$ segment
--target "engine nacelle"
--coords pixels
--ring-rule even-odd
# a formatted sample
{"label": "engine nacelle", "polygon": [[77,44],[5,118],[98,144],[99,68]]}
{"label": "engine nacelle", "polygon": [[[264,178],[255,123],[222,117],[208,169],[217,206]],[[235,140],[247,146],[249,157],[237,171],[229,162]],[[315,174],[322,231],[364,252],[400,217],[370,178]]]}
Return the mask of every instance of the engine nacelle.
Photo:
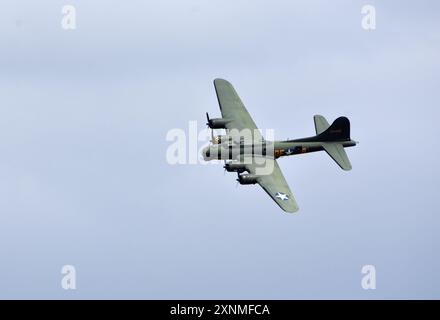
{"label": "engine nacelle", "polygon": [[212,119],[209,119],[207,125],[208,123],[209,128],[214,129],[226,129],[226,125],[228,121],[222,118],[216,118]]}
{"label": "engine nacelle", "polygon": [[224,166],[224,169],[229,172],[234,172],[241,173],[247,170],[244,164],[228,163],[227,162]]}
{"label": "engine nacelle", "polygon": [[242,185],[247,185],[256,184],[258,181],[259,176],[250,174],[247,174],[243,175],[238,175],[238,177],[237,181]]}
{"label": "engine nacelle", "polygon": [[218,136],[214,136],[212,140],[212,143],[215,144],[220,144],[225,141],[225,139],[228,137],[224,135],[220,135]]}

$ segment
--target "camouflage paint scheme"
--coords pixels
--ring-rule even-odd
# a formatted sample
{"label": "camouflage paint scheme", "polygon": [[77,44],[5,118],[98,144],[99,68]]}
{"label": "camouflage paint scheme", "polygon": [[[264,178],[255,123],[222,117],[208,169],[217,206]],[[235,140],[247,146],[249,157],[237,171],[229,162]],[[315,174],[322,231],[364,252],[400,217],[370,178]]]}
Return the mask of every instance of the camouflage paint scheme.
{"label": "camouflage paint scheme", "polygon": [[298,211],[299,207],[286,181],[276,160],[280,157],[320,151],[326,151],[335,162],[344,170],[351,170],[352,167],[344,148],[354,146],[358,143],[350,139],[350,121],[345,117],[339,117],[330,125],[324,117],[319,115],[314,116],[316,135],[312,137],[292,140],[278,141],[266,141],[261,135],[257,127],[231,83],[222,79],[215,79],[214,83],[221,113],[223,118],[210,119],[207,112],[207,125],[212,129],[225,129],[227,135],[212,137],[212,144],[201,152],[206,161],[215,160],[225,160],[224,169],[229,172],[237,172],[237,181],[242,185],[259,184],[266,192],[284,211],[292,213]]}

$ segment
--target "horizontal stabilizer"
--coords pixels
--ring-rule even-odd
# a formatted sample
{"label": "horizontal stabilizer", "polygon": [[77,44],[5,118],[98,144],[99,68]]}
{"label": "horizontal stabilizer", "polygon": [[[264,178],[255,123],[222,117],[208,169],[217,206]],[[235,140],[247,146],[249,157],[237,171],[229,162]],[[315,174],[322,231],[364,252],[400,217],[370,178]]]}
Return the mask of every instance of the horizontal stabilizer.
{"label": "horizontal stabilizer", "polygon": [[326,119],[323,116],[319,115],[315,115],[314,118],[315,127],[316,135],[318,135],[327,130],[330,126]]}
{"label": "horizontal stabilizer", "polygon": [[324,149],[328,154],[342,169],[347,171],[352,169],[352,166],[350,162],[342,144],[338,143],[323,143],[322,145]]}

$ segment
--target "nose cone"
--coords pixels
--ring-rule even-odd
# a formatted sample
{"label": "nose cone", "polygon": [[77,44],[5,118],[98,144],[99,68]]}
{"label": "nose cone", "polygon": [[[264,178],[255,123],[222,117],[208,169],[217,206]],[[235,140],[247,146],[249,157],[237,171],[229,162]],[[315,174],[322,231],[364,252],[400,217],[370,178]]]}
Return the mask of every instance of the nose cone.
{"label": "nose cone", "polygon": [[202,153],[203,159],[206,161],[210,160],[210,154],[209,147],[205,147],[204,149],[203,147]]}

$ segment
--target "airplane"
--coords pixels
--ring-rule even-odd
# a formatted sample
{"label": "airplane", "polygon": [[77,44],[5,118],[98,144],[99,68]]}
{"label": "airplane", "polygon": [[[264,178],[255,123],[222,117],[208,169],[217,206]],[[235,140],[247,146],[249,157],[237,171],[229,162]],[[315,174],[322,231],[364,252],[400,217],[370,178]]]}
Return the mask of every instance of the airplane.
{"label": "airplane", "polygon": [[[224,169],[228,172],[237,172],[237,182],[243,185],[259,184],[264,190],[276,203],[282,209],[286,212],[293,213],[299,210],[297,203],[286,181],[276,160],[281,157],[320,151],[325,151],[343,170],[350,171],[352,167],[344,148],[356,146],[357,142],[350,139],[350,123],[347,117],[339,117],[330,125],[322,115],[315,115],[314,120],[316,135],[311,137],[291,140],[277,141],[268,141],[263,138],[257,127],[231,83],[223,79],[215,79],[214,84],[222,118],[210,118],[206,112],[207,125],[211,130],[212,139],[211,144],[202,150],[202,155],[205,161],[218,160],[224,160]],[[226,135],[214,136],[214,129],[226,129]]]}

